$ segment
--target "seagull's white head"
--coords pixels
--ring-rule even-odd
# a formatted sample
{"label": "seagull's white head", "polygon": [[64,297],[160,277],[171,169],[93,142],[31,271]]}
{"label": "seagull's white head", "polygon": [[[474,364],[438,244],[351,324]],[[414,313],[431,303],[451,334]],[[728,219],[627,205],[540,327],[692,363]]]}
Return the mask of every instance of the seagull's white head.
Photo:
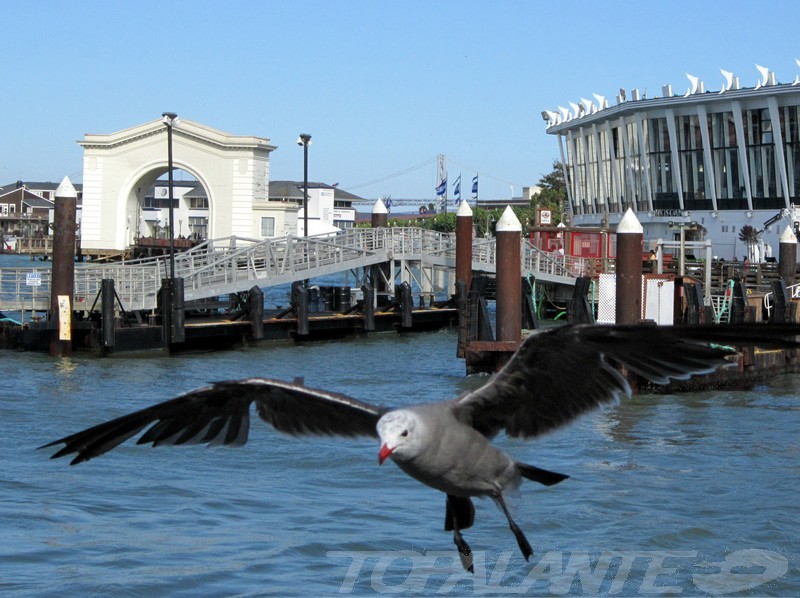
{"label": "seagull's white head", "polygon": [[388,457],[397,458],[401,460],[413,458],[420,452],[422,442],[421,433],[423,429],[423,425],[418,415],[412,411],[399,409],[389,412],[380,418],[376,426],[381,444],[379,455],[379,464],[383,463]]}

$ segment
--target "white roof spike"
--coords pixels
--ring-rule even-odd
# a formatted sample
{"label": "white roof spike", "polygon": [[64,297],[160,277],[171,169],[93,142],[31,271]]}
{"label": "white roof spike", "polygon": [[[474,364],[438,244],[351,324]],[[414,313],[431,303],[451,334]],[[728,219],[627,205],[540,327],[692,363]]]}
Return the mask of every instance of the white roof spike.
{"label": "white roof spike", "polygon": [[574,118],[578,118],[581,114],[581,108],[576,104],[572,102],[569,102],[570,106],[572,109]]}
{"label": "white roof spike", "polygon": [[724,70],[725,69],[720,69],[721,74],[722,74],[726,81],[726,82],[721,91],[722,92],[731,90],[733,84],[734,76],[732,72]]}
{"label": "white roof spike", "polygon": [[608,108],[608,104],[607,100],[604,96],[594,93],[593,94],[594,98],[597,100],[598,106],[598,110],[602,110]]}
{"label": "white roof spike", "polygon": [[691,84],[691,87],[689,91],[689,95],[697,93],[699,88],[700,82],[699,78],[688,73],[685,73]]}
{"label": "white roof spike", "polygon": [[568,108],[563,107],[559,105],[558,108],[562,115],[563,120],[566,121],[570,119],[570,112]]}
{"label": "white roof spike", "polygon": [[800,75],[797,75],[795,81],[791,84],[794,86],[800,85]]}
{"label": "white roof spike", "polygon": [[762,78],[760,82],[760,87],[766,86],[769,81],[769,68],[761,66],[757,64],[755,66],[760,73]]}
{"label": "white roof spike", "polygon": [[582,103],[585,108],[585,112],[586,114],[590,114],[595,113],[596,109],[593,102],[590,100],[584,98],[580,98]]}

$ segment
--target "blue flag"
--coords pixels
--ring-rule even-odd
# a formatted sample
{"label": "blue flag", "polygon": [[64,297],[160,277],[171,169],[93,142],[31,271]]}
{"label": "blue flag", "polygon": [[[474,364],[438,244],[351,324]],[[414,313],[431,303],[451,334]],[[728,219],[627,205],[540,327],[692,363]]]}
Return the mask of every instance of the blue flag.
{"label": "blue flag", "polygon": [[476,197],[477,197],[478,191],[478,175],[476,175],[473,179],[472,190],[472,194]]}
{"label": "blue flag", "polygon": [[461,198],[460,199],[461,192],[460,188],[461,180],[461,176],[460,174],[454,185],[454,203],[457,204],[459,203]]}
{"label": "blue flag", "polygon": [[447,187],[447,178],[445,178],[436,188],[436,195],[438,196],[442,196],[446,193]]}

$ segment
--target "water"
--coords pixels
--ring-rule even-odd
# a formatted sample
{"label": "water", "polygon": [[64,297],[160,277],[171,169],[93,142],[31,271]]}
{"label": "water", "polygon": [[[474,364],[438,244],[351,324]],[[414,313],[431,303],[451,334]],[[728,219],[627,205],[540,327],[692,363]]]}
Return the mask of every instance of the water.
{"label": "water", "polygon": [[389,335],[311,344],[267,343],[260,348],[166,358],[159,353],[103,359],[79,355],[59,360],[33,353],[1,352],[0,363],[4,377],[0,392],[0,592],[5,596],[222,596],[374,594],[531,595],[744,595],[795,596],[800,588],[800,526],[797,495],[800,488],[800,376],[785,375],[751,391],[634,397],[537,441],[497,440],[520,460],[573,476],[552,489],[526,483],[512,509],[536,551],[529,564],[522,559],[502,514],[489,501],[478,501],[476,526],[464,533],[476,554],[476,575],[462,572],[450,534],[443,531],[444,496],[404,476],[392,463],[377,467],[377,444],[371,440],[297,439],[280,435],[254,419],[249,443],[240,449],[153,449],[129,443],[96,460],[72,468],[37,445],[216,380],[260,375],[288,379],[303,375],[307,384],[390,405],[452,397],[486,380],[464,376],[464,362],[455,358],[454,332]]}

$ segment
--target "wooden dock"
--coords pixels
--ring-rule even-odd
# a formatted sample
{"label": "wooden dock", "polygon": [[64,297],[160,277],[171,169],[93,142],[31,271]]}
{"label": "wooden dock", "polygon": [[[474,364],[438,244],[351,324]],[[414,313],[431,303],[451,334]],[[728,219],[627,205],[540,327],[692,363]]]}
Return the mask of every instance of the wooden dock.
{"label": "wooden dock", "polygon": [[[300,324],[298,317],[282,315],[278,312],[265,314],[262,322],[263,334],[260,339],[254,332],[257,328],[252,320],[231,318],[228,314],[212,317],[187,319],[184,326],[184,341],[166,346],[164,329],[160,322],[122,323],[114,327],[113,346],[108,346],[100,320],[80,320],[73,323],[72,344],[75,351],[92,353],[99,356],[140,351],[162,350],[174,353],[233,349],[273,341],[307,342],[376,333],[395,332],[418,332],[453,327],[457,321],[457,312],[454,306],[414,308],[410,313],[411,321],[398,310],[376,312],[369,322],[363,313],[327,313],[309,314],[307,320],[307,334],[299,334]],[[12,325],[0,325],[0,347],[7,349],[48,352],[55,323],[42,320],[23,327]]]}

